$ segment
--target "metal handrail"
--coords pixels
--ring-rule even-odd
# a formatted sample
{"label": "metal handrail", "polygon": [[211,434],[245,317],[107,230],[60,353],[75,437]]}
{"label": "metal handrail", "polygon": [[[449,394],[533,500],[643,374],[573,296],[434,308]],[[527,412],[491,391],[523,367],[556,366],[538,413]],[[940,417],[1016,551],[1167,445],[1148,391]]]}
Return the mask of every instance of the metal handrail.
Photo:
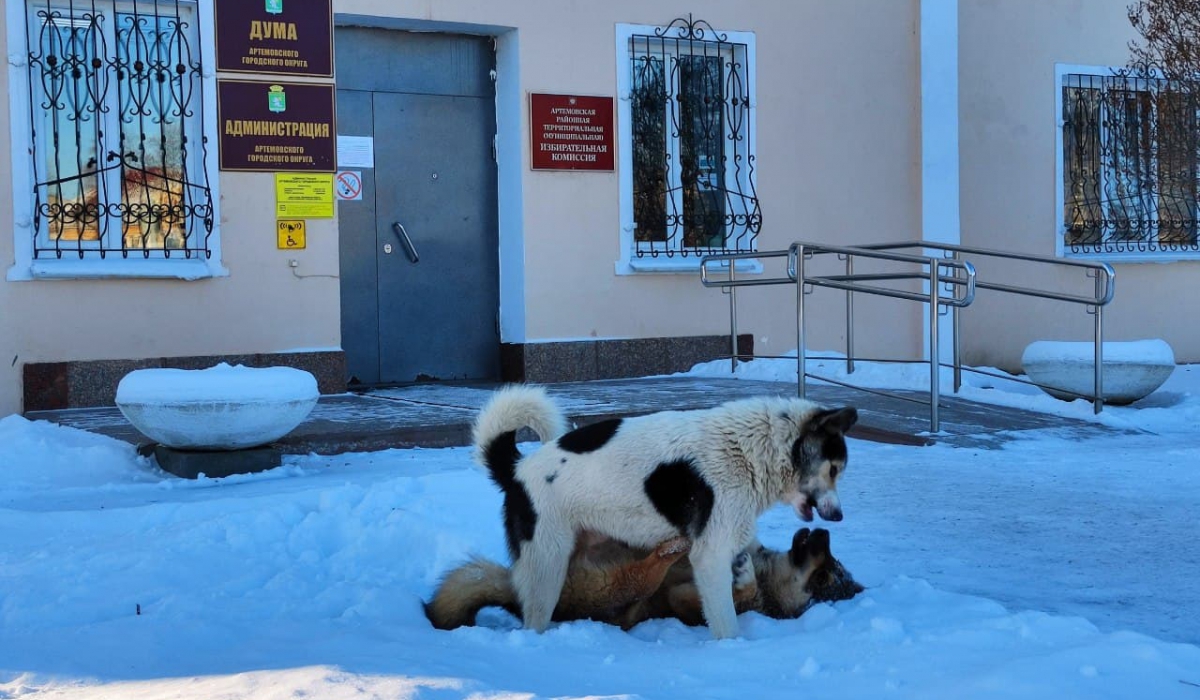
{"label": "metal handrail", "polygon": [[1102,261],[1068,259],[959,245],[925,241],[911,241],[898,243],[866,244],[858,247],[871,250],[893,250],[907,248],[932,249],[952,253],[1041,263],[1063,267],[1074,267],[1093,271],[1101,277],[1094,296],[1069,295],[1057,292],[1004,285],[980,280],[976,286],[981,289],[989,289],[1089,305],[1104,306],[1111,302],[1115,294],[1115,272],[1110,264]]}
{"label": "metal handrail", "polygon": [[[723,293],[729,294],[731,359],[732,366],[731,371],[735,370],[738,362],[736,288],[740,286],[757,286],[795,283],[791,277],[777,278],[757,278],[742,280],[736,279],[736,261],[747,259],[769,259],[790,256],[790,251],[762,251],[756,252],[719,254],[703,257],[700,262],[701,284],[706,287],[721,287]],[[715,283],[710,281],[708,264],[710,260],[715,261],[724,261],[729,280],[724,283]]]}
{"label": "metal handrail", "polygon": [[[789,276],[784,278],[759,278],[735,280],[735,266],[737,260],[751,259],[755,260],[777,258],[790,258],[790,251],[786,250],[766,251],[718,254],[713,254],[702,257],[700,262],[701,282],[704,287],[724,287],[770,285],[779,284],[790,284],[794,282],[794,278],[791,274],[791,268],[789,264]],[[710,262],[727,262],[724,266],[729,274],[729,280],[714,281],[710,280],[708,264]]]}
{"label": "metal handrail", "polygon": [[[855,292],[922,302],[929,307],[930,418],[931,432],[939,431],[940,367],[939,318],[941,306],[948,307],[953,315],[952,342],[955,393],[962,387],[962,370],[983,372],[961,366],[959,311],[972,303],[978,289],[1085,305],[1094,316],[1095,367],[1093,405],[1098,414],[1102,409],[1103,309],[1115,296],[1115,271],[1107,262],[1076,260],[925,241],[840,246],[795,241],[787,250],[706,255],[701,261],[701,283],[706,287],[718,287],[730,295],[731,362],[735,370],[739,357],[737,349],[736,288],[744,286],[791,284],[796,285],[797,322],[797,394],[803,398],[806,392],[806,376],[835,381],[807,373],[804,324],[804,298],[808,288],[819,286],[846,291],[847,373],[854,372],[854,315],[853,296]],[[1082,269],[1095,279],[1095,293],[1090,296],[978,279],[975,265],[963,256],[990,257]],[[787,257],[787,270],[783,276],[736,279],[736,260]],[[852,270],[855,257],[921,265],[923,272],[892,272],[857,274]],[[845,261],[845,275],[806,275],[805,260],[830,253]],[[928,294],[868,284],[920,279],[928,283]],[[729,276],[725,279],[710,279],[710,265],[718,264]],[[909,247],[941,252],[941,256],[895,252]],[[1033,382],[1011,379],[1023,383],[1037,385]]]}
{"label": "metal handrail", "polygon": [[[889,253],[861,248],[804,243],[796,243],[786,251],[750,252],[708,255],[701,258],[701,282],[703,286],[730,289],[735,287],[792,284],[796,282],[797,257],[802,249],[805,257],[831,252],[840,256],[855,256],[945,268],[953,274],[954,269],[969,272],[964,279],[939,273],[942,283],[965,288],[963,294],[949,297],[938,295],[938,305],[963,307],[969,305],[974,297],[976,287],[972,264],[934,256]],[[857,279],[874,281],[910,279],[928,280],[928,274],[912,273],[886,273],[862,275],[827,275],[806,277],[806,284],[927,302],[929,295],[920,293],[854,284]],[[788,258],[787,276],[737,279],[734,261],[745,259],[767,259]],[[727,263],[720,266],[730,275],[727,279],[710,279],[709,263]]]}
{"label": "metal handrail", "polygon": [[[1092,400],[1094,413],[1101,413],[1103,406],[1103,308],[1113,300],[1115,293],[1115,271],[1110,264],[1101,261],[1065,259],[1054,257],[927,241],[910,241],[865,245],[861,247],[874,250],[893,250],[909,248],[920,248],[926,250],[938,250],[951,255],[953,260],[965,255],[1031,262],[1062,267],[1071,267],[1085,270],[1087,275],[1095,278],[1094,294],[1090,296],[1063,293],[1050,290],[1016,286],[983,280],[977,280],[977,289],[987,289],[1004,293],[1059,301],[1087,306],[1094,317],[1093,341],[1094,345],[1094,381]],[[958,308],[953,308],[953,325],[952,362],[955,393],[961,388],[963,367],[961,363]],[[1018,382],[1038,386],[1035,382],[1011,379]],[[847,356],[853,355],[848,349]]]}
{"label": "metal handrail", "polygon": [[[975,297],[975,269],[970,262],[929,255],[918,255],[796,241],[785,251],[714,254],[701,259],[701,282],[704,287],[718,287],[730,295],[730,335],[732,368],[736,369],[738,358],[737,341],[736,294],[737,287],[788,284],[796,286],[797,392],[802,399],[806,394],[804,299],[807,287],[821,286],[846,291],[848,307],[848,338],[852,338],[852,295],[856,292],[922,302],[933,307],[931,333],[936,348],[938,310],[942,305],[956,309],[969,305]],[[743,259],[771,259],[787,256],[787,268],[784,276],[736,279],[736,261]],[[854,258],[864,258],[922,266],[923,273],[891,272],[882,274],[856,275],[852,271]],[[805,275],[805,261],[815,256],[833,254],[846,261],[847,275]],[[939,424],[938,407],[938,359],[936,353],[930,353],[930,417],[932,429],[936,432]],[[865,284],[861,281],[882,282],[914,279],[929,280],[928,294]],[[710,279],[710,265],[718,263],[728,276],[718,280]]]}

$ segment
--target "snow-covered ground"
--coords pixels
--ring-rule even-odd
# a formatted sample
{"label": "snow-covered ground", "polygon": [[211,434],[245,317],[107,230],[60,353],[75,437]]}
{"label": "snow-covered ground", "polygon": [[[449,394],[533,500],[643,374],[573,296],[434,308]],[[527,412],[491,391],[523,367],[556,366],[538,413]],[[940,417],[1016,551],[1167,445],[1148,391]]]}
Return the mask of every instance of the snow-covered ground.
{"label": "snow-covered ground", "polygon": [[[1080,441],[1049,432],[1018,437],[1002,449],[918,448],[851,440],[850,465],[840,489],[847,520],[830,525],[834,552],[869,590],[852,600],[813,607],[798,620],[775,621],[751,613],[740,617],[742,638],[713,642],[706,629],[653,620],[627,632],[590,621],[557,625],[544,635],[523,631],[507,613],[485,610],[479,627],[444,632],[431,629],[420,610],[441,574],[473,553],[505,559],[498,495],[464,448],[289,457],[284,467],[258,475],[190,482],[165,475],[122,442],[13,415],[0,420],[0,698],[473,698],[627,697],[646,698],[1200,698],[1200,549],[1195,542],[1200,489],[1200,367],[1180,366],[1161,389],[1132,407],[1109,407],[1097,418],[1085,402],[1062,403],[1026,386],[971,374],[962,396],[1146,431]],[[924,387],[922,367],[864,365],[852,381],[879,387]],[[760,539],[784,547],[799,522],[780,506],[760,519]],[[740,368],[739,376],[790,380],[794,363],[760,360]],[[712,363],[692,373],[728,376],[727,363]],[[838,376],[838,362],[813,362],[813,371]]]}

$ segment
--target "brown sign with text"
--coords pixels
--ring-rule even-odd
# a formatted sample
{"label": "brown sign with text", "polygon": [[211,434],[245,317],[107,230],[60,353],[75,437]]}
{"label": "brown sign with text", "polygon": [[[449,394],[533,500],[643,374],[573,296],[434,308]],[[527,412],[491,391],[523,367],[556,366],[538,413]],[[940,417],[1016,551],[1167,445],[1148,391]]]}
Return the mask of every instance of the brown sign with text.
{"label": "brown sign with text", "polygon": [[334,172],[336,163],[335,88],[333,84],[293,83],[266,81],[218,80],[218,120],[220,131],[220,169],[239,171],[291,171]]}
{"label": "brown sign with text", "polygon": [[324,77],[333,77],[333,23],[332,0],[215,0],[216,17],[217,71],[268,73]]}
{"label": "brown sign with text", "polygon": [[614,123],[614,100],[610,97],[560,95],[530,93],[531,149],[531,167],[536,170],[570,170],[613,171],[615,162],[613,129]]}

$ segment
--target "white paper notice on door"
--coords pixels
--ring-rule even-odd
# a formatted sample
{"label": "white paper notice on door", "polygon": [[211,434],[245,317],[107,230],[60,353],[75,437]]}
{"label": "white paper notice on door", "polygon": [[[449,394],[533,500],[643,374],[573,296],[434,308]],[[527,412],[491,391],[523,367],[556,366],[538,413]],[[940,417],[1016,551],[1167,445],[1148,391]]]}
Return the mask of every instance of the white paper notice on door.
{"label": "white paper notice on door", "polygon": [[374,168],[373,137],[351,136],[338,134],[337,139],[337,164],[339,168]]}

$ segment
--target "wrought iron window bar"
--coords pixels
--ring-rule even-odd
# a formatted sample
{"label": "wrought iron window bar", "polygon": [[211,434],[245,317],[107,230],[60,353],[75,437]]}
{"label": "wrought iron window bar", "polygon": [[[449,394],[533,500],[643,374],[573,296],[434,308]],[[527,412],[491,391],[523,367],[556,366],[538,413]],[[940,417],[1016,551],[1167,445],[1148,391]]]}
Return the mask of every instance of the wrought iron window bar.
{"label": "wrought iron window bar", "polygon": [[210,258],[214,213],[204,126],[203,61],[196,30],[199,19],[194,3],[178,0],[32,0],[26,4],[26,32],[28,49],[29,121],[32,149],[34,221],[33,250],[34,258],[152,258]]}
{"label": "wrought iron window bar", "polygon": [[647,34],[630,37],[631,62],[635,249],[636,257],[697,257],[714,252],[754,251],[763,220],[756,190],[755,155],[752,150],[749,83],[749,45],[729,40],[728,34],[718,32],[705,20],[695,20],[689,15]]}
{"label": "wrought iron window bar", "polygon": [[1067,74],[1062,77],[1063,219],[1064,249],[1076,254],[1200,253],[1197,182],[1200,175],[1200,133],[1197,122],[1198,98],[1196,85],[1147,76],[1137,71],[1120,71],[1109,75]]}

